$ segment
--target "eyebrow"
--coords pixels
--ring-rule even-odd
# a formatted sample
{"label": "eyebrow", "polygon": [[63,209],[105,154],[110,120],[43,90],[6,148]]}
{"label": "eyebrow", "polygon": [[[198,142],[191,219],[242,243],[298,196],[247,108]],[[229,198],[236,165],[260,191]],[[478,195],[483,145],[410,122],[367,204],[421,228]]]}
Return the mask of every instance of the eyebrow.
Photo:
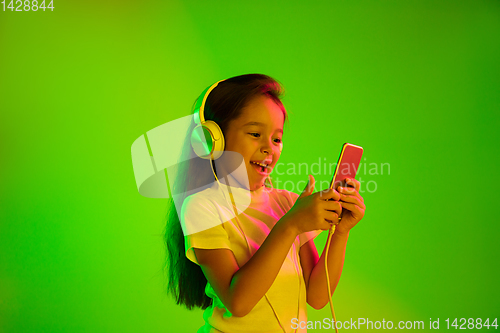
{"label": "eyebrow", "polygon": [[[242,126],[245,126],[243,127],[250,126],[258,126],[265,127],[266,125],[266,124],[259,122],[251,121],[253,122],[249,122]],[[276,130],[281,133],[282,134],[283,134],[283,130],[281,129]]]}

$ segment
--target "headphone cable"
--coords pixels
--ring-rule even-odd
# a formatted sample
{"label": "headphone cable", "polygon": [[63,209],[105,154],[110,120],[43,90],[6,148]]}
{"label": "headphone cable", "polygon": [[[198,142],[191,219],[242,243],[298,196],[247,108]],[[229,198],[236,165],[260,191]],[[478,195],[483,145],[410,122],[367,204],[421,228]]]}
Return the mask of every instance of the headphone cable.
{"label": "headphone cable", "polygon": [[[232,204],[230,204],[233,208],[235,215],[236,220],[238,227],[239,230],[245,240],[249,254],[252,256],[252,253],[247,239],[245,234],[242,229],[241,225],[240,225],[236,207],[235,206],[234,199],[230,190],[230,186],[226,184],[229,194],[231,198]],[[286,333],[286,331],[281,322],[275,310],[271,304],[267,295],[267,293],[265,293],[265,297],[275,316],[281,329],[282,329],[284,333]],[[210,163],[211,167],[216,180],[219,185],[219,189],[221,189],[222,194],[227,202],[229,205],[229,201],[225,195],[221,185],[215,172],[212,164],[212,160],[211,158]],[[225,176],[226,182],[228,182],[227,178]],[[299,294],[300,292],[300,286],[299,288]],[[300,284],[300,279],[299,282]],[[300,298],[299,301],[300,303]]]}
{"label": "headphone cable", "polygon": [[338,333],[335,314],[333,305],[332,301],[331,290],[330,281],[329,277],[327,264],[328,260],[328,254],[330,245],[331,237],[332,237],[335,230],[335,225],[334,226],[333,224],[329,230],[327,241],[325,248],[325,270],[327,282],[327,285],[328,297],[331,311],[333,320],[334,320],[334,324],[335,332]]}

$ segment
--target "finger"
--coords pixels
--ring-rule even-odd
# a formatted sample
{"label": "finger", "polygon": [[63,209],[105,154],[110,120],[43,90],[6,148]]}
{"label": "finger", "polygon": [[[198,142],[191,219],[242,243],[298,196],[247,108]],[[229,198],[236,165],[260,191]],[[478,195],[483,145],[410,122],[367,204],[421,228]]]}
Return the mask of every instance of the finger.
{"label": "finger", "polygon": [[308,181],[304,189],[297,200],[309,195],[311,195],[314,190],[315,184],[315,180],[313,175],[309,175],[308,177]]}
{"label": "finger", "polygon": [[339,219],[340,213],[335,212],[333,211],[329,211],[326,216],[325,219],[330,221],[334,224],[338,223]]}
{"label": "finger", "polygon": [[349,187],[339,187],[338,190],[342,198],[342,194],[347,195],[355,196],[359,198],[363,203],[364,201],[364,199],[363,198],[355,188]]}
{"label": "finger", "polygon": [[326,230],[330,229],[330,228],[335,226],[338,225],[339,221],[338,220],[335,222],[328,222],[326,223],[328,226],[329,227],[322,230]]}
{"label": "finger", "polygon": [[327,230],[331,229],[334,225],[334,224],[330,222],[325,220],[324,224],[321,225],[323,226],[319,229],[323,230]]}
{"label": "finger", "polygon": [[339,222],[341,215],[336,212],[329,212],[325,218],[323,219],[328,222],[335,225],[336,224]]}
{"label": "finger", "polygon": [[356,213],[364,215],[365,208],[364,204],[360,206],[353,203],[349,203],[343,202],[341,204],[343,209],[345,209],[351,211],[352,213]]}
{"label": "finger", "polygon": [[357,193],[357,190],[355,188],[349,187],[338,187],[337,191],[342,194],[342,193],[350,195],[353,195]]}
{"label": "finger", "polygon": [[315,193],[319,199],[324,200],[331,200],[338,201],[340,198],[340,194],[336,190],[332,188],[331,190],[330,188],[316,193]]}
{"label": "finger", "polygon": [[360,186],[360,182],[352,178],[346,178],[345,181],[346,187],[350,186],[354,187],[355,191],[358,192],[359,192]]}
{"label": "finger", "polygon": [[325,201],[324,204],[323,208],[328,212],[335,212],[340,215],[341,211],[342,211],[342,207],[339,201]]}
{"label": "finger", "polygon": [[342,194],[341,192],[339,202],[343,202],[352,203],[362,206],[360,205],[364,202],[360,196],[356,195],[352,195]]}
{"label": "finger", "polygon": [[314,190],[315,186],[315,179],[313,175],[309,175],[309,184],[308,182],[309,187],[307,188],[308,192],[308,193],[312,194]]}
{"label": "finger", "polygon": [[331,226],[335,225],[334,223],[339,220],[337,219],[339,218],[335,219],[336,218],[329,216],[331,217],[325,218],[324,217],[321,221],[320,227],[322,230],[326,230],[330,228],[331,228]]}
{"label": "finger", "polygon": [[331,226],[336,226],[340,221],[338,217],[339,216],[335,214],[335,215],[328,219],[325,219],[325,220],[331,228]]}

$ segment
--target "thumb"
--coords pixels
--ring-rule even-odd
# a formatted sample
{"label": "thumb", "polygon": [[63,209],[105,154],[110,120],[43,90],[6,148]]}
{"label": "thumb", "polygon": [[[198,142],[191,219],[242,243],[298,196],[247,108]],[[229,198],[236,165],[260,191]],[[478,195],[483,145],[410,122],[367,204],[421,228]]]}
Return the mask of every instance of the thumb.
{"label": "thumb", "polygon": [[313,193],[315,185],[315,180],[313,176],[311,175],[309,175],[309,179],[307,183],[305,188],[297,200],[310,195]]}

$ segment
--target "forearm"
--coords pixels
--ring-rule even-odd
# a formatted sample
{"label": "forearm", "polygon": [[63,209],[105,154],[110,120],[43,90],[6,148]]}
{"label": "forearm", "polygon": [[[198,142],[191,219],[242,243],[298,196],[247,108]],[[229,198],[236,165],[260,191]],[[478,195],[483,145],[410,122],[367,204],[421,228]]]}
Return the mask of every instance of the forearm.
{"label": "forearm", "polygon": [[248,314],[270,288],[279,272],[288,253],[297,235],[294,229],[288,225],[283,217],[273,228],[261,246],[253,255],[233,276],[230,287],[230,291],[233,301],[233,306],[237,315],[242,316]]}
{"label": "forearm", "polygon": [[323,252],[317,263],[311,272],[307,289],[307,302],[313,307],[317,309],[323,308],[328,303],[329,299],[333,294],[340,279],[343,267],[348,234],[334,233],[332,236],[328,253],[328,260],[327,264],[330,283],[331,295],[328,296],[327,282],[325,270],[325,255],[326,251]]}

